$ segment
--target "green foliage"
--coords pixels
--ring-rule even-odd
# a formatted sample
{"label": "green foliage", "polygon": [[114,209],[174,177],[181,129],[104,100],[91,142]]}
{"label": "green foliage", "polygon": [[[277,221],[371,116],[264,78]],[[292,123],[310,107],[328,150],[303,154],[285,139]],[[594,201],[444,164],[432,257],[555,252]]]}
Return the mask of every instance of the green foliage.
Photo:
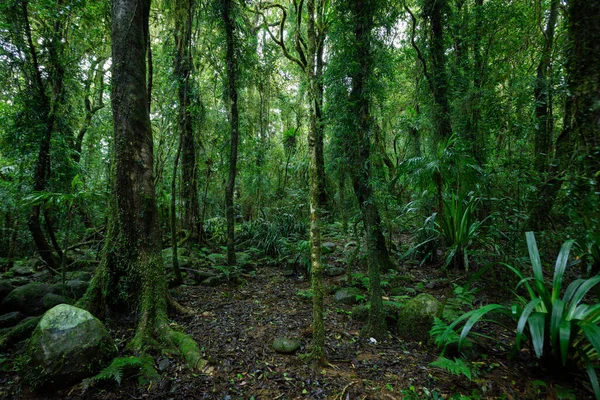
{"label": "green foliage", "polygon": [[444,200],[444,211],[436,224],[443,241],[448,247],[444,267],[453,266],[457,266],[465,269],[469,269],[468,248],[471,244],[479,228],[483,221],[476,221],[473,217],[479,201],[472,193],[468,195],[468,200],[463,200],[453,193],[449,201]]}
{"label": "green foliage", "polygon": [[154,367],[154,361],[151,356],[142,356],[138,357],[132,356],[127,357],[118,357],[113,360],[111,364],[95,376],[84,380],[84,389],[85,389],[99,382],[106,381],[115,381],[119,386],[124,378],[135,376],[140,386],[144,385],[159,378],[159,375]]}
{"label": "green foliage", "polygon": [[452,360],[445,357],[440,357],[439,359],[429,364],[430,366],[440,368],[454,375],[467,377],[471,381],[474,375],[472,370],[470,366],[461,358],[456,358]]}
{"label": "green foliage", "polygon": [[[533,232],[527,232],[526,236],[533,277],[526,277],[516,268],[507,264],[503,264],[520,279],[518,287],[524,286],[529,298],[516,294],[516,302],[510,307],[498,304],[490,304],[464,314],[449,325],[439,337],[438,343],[445,345],[454,339],[454,328],[466,320],[458,340],[459,350],[474,325],[487,314],[493,312],[502,312],[513,316],[516,322],[516,339],[514,347],[515,351],[521,348],[525,339],[529,341],[538,359],[554,367],[563,368],[573,365],[582,365],[586,368],[596,395],[600,397],[600,386],[596,375],[594,363],[599,358],[600,346],[600,304],[589,305],[581,302],[585,296],[600,280],[600,275],[587,279],[576,279],[567,286],[566,290],[562,291],[564,274],[568,264],[568,256],[574,240],[569,240],[564,243],[556,260],[552,285],[547,285],[544,279],[544,271]],[[524,330],[527,325],[529,330]]]}
{"label": "green foliage", "polygon": [[295,215],[278,210],[273,210],[269,219],[260,219],[242,224],[242,230],[243,234],[238,239],[244,241],[248,241],[250,245],[263,251],[265,255],[273,257],[280,257],[288,247],[293,243],[305,239],[307,232],[307,223]]}

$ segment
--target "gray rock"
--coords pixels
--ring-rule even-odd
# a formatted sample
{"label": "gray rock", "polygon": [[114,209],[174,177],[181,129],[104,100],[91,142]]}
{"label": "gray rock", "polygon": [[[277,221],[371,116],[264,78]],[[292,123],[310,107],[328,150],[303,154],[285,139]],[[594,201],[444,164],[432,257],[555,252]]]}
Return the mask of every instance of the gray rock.
{"label": "gray rock", "polygon": [[325,242],[321,244],[321,250],[323,254],[328,254],[332,253],[336,250],[337,246],[335,243],[331,242]]}
{"label": "gray rock", "polygon": [[324,272],[325,275],[331,277],[340,276],[344,274],[345,273],[345,269],[341,267],[332,267],[325,269]]}
{"label": "gray rock", "polygon": [[47,270],[43,270],[38,272],[37,272],[33,275],[30,277],[31,281],[38,282],[46,282],[51,280],[52,276],[52,274]]}
{"label": "gray rock", "polygon": [[346,304],[350,305],[358,303],[356,296],[361,294],[360,290],[353,288],[344,288],[339,290],[335,294],[335,302],[337,303]]}
{"label": "gray rock", "polygon": [[20,261],[15,261],[13,267],[8,272],[12,272],[14,276],[29,276],[33,275],[36,271],[34,267],[26,260],[18,260]]}
{"label": "gray rock", "polygon": [[60,287],[57,285],[53,285],[37,283],[30,283],[23,286],[18,287],[8,294],[2,302],[2,308],[7,311],[19,311],[27,315],[40,315],[49,308],[46,306],[52,303],[51,299],[47,299],[45,303],[43,300],[48,293],[56,294],[60,294]]}
{"label": "gray rock", "polygon": [[65,287],[66,285],[66,292],[67,296],[75,299],[79,299],[84,295],[87,290],[89,286],[89,282],[78,280],[71,280],[66,282]]}
{"label": "gray rock", "polygon": [[201,283],[202,285],[211,287],[218,286],[221,282],[221,277],[219,276],[213,276],[203,280]]}
{"label": "gray rock", "polygon": [[42,298],[41,303],[43,311],[44,310],[48,310],[60,304],[68,304],[69,302],[64,296],[54,293],[48,293]]}
{"label": "gray rock", "polygon": [[1,315],[0,316],[0,328],[4,328],[11,327],[15,325],[25,318],[25,315],[20,312],[16,311]]}
{"label": "gray rock", "polygon": [[18,287],[26,285],[30,283],[31,283],[31,281],[28,277],[20,276],[19,277],[15,277],[10,279],[9,281],[14,287]]}
{"label": "gray rock", "polygon": [[92,279],[92,275],[89,271],[81,270],[77,270],[79,271],[74,271],[67,273],[67,278],[70,280],[81,281],[88,282]]}
{"label": "gray rock", "polygon": [[300,348],[300,342],[297,340],[291,339],[284,337],[279,337],[274,340],[272,347],[276,352],[284,354],[289,354],[293,353]]}
{"label": "gray rock", "polygon": [[4,299],[14,288],[12,284],[9,281],[3,280],[1,281],[0,282],[0,304]]}
{"label": "gray rock", "polygon": [[104,326],[92,315],[86,311],[69,305],[61,304],[46,312],[35,329],[27,348],[27,353],[31,360],[30,366],[26,378],[29,384],[39,389],[51,389],[68,386],[84,378],[98,373],[117,353],[117,349]]}
{"label": "gray rock", "polygon": [[429,332],[432,326],[434,318],[439,312],[442,304],[434,297],[425,293],[423,293],[406,302],[404,307],[398,312],[398,332],[399,336],[407,340],[411,340],[425,342],[429,341]]}

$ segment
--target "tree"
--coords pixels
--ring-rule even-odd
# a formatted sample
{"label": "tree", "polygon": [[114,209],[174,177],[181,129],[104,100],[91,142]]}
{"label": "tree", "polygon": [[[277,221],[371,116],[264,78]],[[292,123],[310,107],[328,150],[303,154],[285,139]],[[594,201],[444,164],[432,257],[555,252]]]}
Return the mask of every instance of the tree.
{"label": "tree", "polygon": [[174,331],[169,326],[167,314],[168,295],[164,264],[162,257],[159,225],[153,178],[153,143],[149,112],[146,59],[148,49],[150,0],[114,0],[111,8],[112,70],[112,91],[111,102],[113,110],[114,137],[111,214],[102,261],[85,295],[80,304],[97,315],[102,315],[118,308],[139,313],[136,331],[130,346],[135,351],[145,351],[156,342],[178,349],[191,367],[202,366],[197,344],[185,334]]}
{"label": "tree", "polygon": [[229,169],[227,182],[225,190],[225,207],[227,222],[227,259],[228,265],[236,265],[235,239],[234,227],[235,221],[235,212],[233,199],[234,195],[238,152],[239,130],[239,119],[237,81],[238,69],[234,34],[235,24],[233,13],[233,0],[221,0],[221,9],[226,38],[226,67],[227,81],[226,92],[229,115],[230,141],[229,164]]}
{"label": "tree", "polygon": [[381,12],[381,3],[377,0],[364,1],[356,0],[347,0],[337,4],[338,24],[335,28],[335,38],[338,52],[332,56],[334,82],[332,84],[332,92],[335,97],[331,101],[332,107],[329,111],[338,131],[338,139],[343,142],[344,155],[347,161],[349,174],[365,228],[367,247],[369,275],[369,298],[370,304],[368,326],[365,333],[380,340],[385,337],[386,329],[383,311],[380,271],[388,269],[391,265],[381,226],[381,219],[375,197],[371,180],[372,171],[371,148],[371,138],[374,134],[374,123],[371,104],[373,92],[375,60],[374,51],[371,47],[374,40],[375,20],[376,13]]}
{"label": "tree", "polygon": [[[308,20],[308,42],[306,71],[306,78],[308,82],[309,112],[309,126],[308,145],[309,149],[310,205],[311,278],[313,297],[313,333],[312,356],[321,363],[324,363],[325,357],[324,349],[325,345],[325,338],[323,300],[324,294],[323,271],[321,259],[321,237],[320,223],[322,208],[320,197],[322,193],[319,186],[319,177],[322,172],[319,168],[319,157],[323,157],[322,150],[320,155],[317,143],[323,139],[319,136],[322,131],[318,126],[321,121],[318,114],[321,105],[318,103],[323,100],[319,95],[319,72],[315,70],[319,47],[315,27],[316,23],[315,6],[315,0],[308,0],[307,4]],[[322,1],[318,0],[321,6]]]}

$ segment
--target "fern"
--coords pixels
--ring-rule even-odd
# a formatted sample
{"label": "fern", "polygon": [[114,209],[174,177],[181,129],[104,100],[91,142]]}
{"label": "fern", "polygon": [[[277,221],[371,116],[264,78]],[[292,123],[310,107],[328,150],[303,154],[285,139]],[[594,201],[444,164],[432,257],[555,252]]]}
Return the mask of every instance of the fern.
{"label": "fern", "polygon": [[143,356],[137,357],[132,356],[128,357],[118,357],[113,360],[111,364],[95,376],[84,380],[84,390],[98,382],[105,381],[109,381],[113,380],[120,385],[124,377],[137,375],[138,379],[138,384],[143,385],[153,380],[156,380],[159,376],[154,367],[154,362],[151,356]]}
{"label": "fern", "polygon": [[439,359],[429,364],[430,366],[440,368],[454,375],[458,376],[462,375],[466,377],[471,381],[472,379],[472,372],[471,367],[464,362],[461,358],[456,358],[453,360],[444,357],[440,357]]}

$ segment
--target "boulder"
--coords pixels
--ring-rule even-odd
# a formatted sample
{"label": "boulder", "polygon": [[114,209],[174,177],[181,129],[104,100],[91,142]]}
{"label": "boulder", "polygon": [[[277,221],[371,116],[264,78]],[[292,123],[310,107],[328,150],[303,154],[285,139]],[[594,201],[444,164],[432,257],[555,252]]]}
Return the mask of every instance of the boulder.
{"label": "boulder", "polygon": [[0,282],[0,304],[4,299],[14,288],[12,284],[9,281],[3,280],[1,281]]}
{"label": "boulder", "polygon": [[340,267],[329,267],[324,270],[324,275],[331,277],[340,276],[344,274],[346,272],[344,268]]}
{"label": "boulder", "polygon": [[44,297],[48,294],[60,294],[60,287],[57,285],[53,285],[37,283],[30,283],[23,286],[18,287],[8,294],[2,302],[2,308],[6,311],[19,311],[27,315],[40,315],[50,307],[57,304],[52,302],[52,298],[47,298],[44,302]]}
{"label": "boulder", "polygon": [[325,242],[321,244],[321,250],[323,254],[329,254],[333,253],[336,249],[337,245],[335,243],[331,242]]}
{"label": "boulder", "polygon": [[43,311],[44,310],[48,310],[60,304],[68,304],[69,302],[65,297],[59,294],[53,293],[48,293],[42,298],[41,303]]}
{"label": "boulder", "polygon": [[360,289],[355,288],[342,288],[335,293],[335,302],[338,303],[350,305],[356,304],[358,301],[356,296],[361,295]]}
{"label": "boulder", "polygon": [[221,282],[221,276],[213,276],[205,279],[201,282],[202,285],[212,287],[218,286]]}
{"label": "boulder", "polygon": [[398,335],[406,340],[411,340],[425,342],[429,341],[429,331],[432,327],[433,321],[441,309],[441,304],[436,298],[429,294],[423,293],[406,302],[404,307],[398,312]]}
{"label": "boulder", "polygon": [[13,311],[15,312],[10,312],[6,314],[0,315],[0,328],[5,328],[14,326],[19,323],[19,322],[25,318],[25,315],[18,311]]}
{"label": "boulder", "polygon": [[26,260],[18,260],[20,261],[15,261],[13,267],[8,272],[12,272],[13,276],[29,276],[33,275],[36,271],[34,266]]}
{"label": "boulder", "polygon": [[66,289],[66,295],[72,298],[77,299],[81,298],[87,290],[89,286],[89,282],[80,280],[70,280],[65,283]]}
{"label": "boulder", "polygon": [[293,353],[300,348],[300,342],[297,340],[284,337],[279,337],[274,340],[272,345],[273,349],[277,352],[283,354],[289,354]]}
{"label": "boulder", "polygon": [[79,281],[89,282],[90,281],[92,277],[92,273],[88,271],[82,270],[78,270],[76,271],[68,272],[66,277],[70,280]]}
{"label": "boulder", "polygon": [[27,278],[29,277],[21,276],[17,276],[19,277],[14,277],[9,280],[9,282],[13,285],[11,286],[18,287],[23,286],[28,284],[31,283],[31,279]]}
{"label": "boulder", "polygon": [[46,312],[35,329],[27,348],[27,353],[31,360],[26,377],[27,382],[38,389],[52,389],[69,386],[84,378],[97,374],[117,353],[117,348],[102,323],[87,311],[62,303]]}

